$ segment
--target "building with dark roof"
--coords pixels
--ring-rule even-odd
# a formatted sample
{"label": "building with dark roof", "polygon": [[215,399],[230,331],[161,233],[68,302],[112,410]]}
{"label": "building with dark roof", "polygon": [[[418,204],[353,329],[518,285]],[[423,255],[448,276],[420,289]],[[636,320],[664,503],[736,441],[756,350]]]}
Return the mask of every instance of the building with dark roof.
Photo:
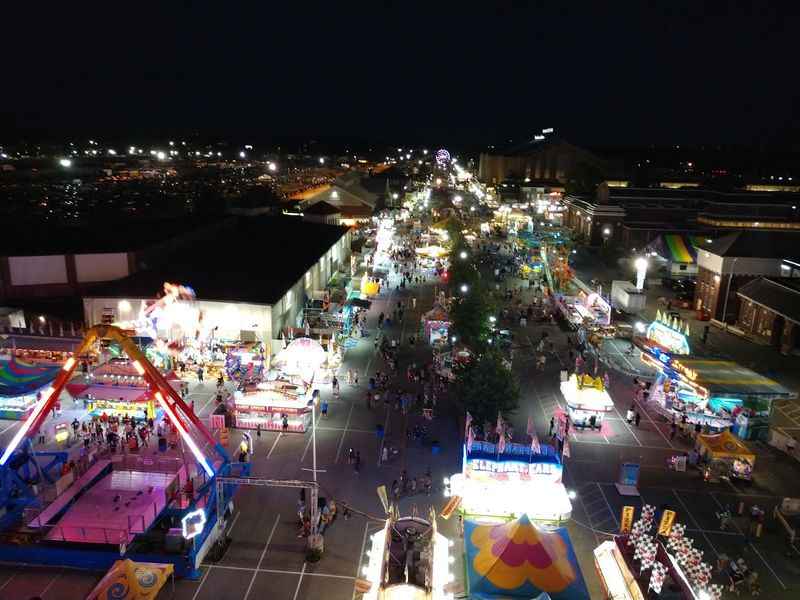
{"label": "building with dark roof", "polygon": [[627,248],[642,248],[664,233],[678,234],[686,236],[717,237],[735,229],[745,229],[800,232],[800,195],[788,193],[768,193],[743,191],[725,192],[696,188],[687,189],[614,187],[604,183],[599,186],[594,196],[566,195],[563,201],[566,206],[565,224],[582,234],[594,244],[600,244],[606,237]]}
{"label": "building with dark roof", "polygon": [[787,261],[797,262],[800,254],[800,233],[759,230],[741,230],[699,245],[697,255],[698,268],[695,295],[695,309],[704,313],[712,319],[732,323],[739,311],[738,289],[754,279],[764,277],[780,277],[785,274]]}
{"label": "building with dark roof", "polygon": [[208,236],[200,236],[162,262],[101,286],[84,295],[84,316],[87,324],[135,319],[143,307],[160,295],[166,281],[192,287],[197,295],[197,305],[203,313],[206,323],[213,322],[219,327],[219,338],[273,340],[284,326],[297,326],[306,299],[312,297],[314,290],[323,290],[334,273],[341,270],[349,273],[350,242],[351,234],[349,228],[305,221],[295,217],[268,217],[235,217],[227,220],[221,229]]}
{"label": "building with dark roof", "polygon": [[62,227],[22,223],[5,228],[0,244],[0,300],[20,300],[45,297],[63,297],[81,293],[100,283],[124,277],[136,272],[140,265],[153,263],[170,254],[197,237],[211,235],[225,223],[217,217],[185,217],[180,219],[140,220]]}
{"label": "building with dark roof", "polygon": [[796,277],[781,278],[761,277],[744,284],[736,291],[741,300],[736,322],[737,327],[747,335],[760,342],[780,349],[783,354],[800,353],[800,278]]}

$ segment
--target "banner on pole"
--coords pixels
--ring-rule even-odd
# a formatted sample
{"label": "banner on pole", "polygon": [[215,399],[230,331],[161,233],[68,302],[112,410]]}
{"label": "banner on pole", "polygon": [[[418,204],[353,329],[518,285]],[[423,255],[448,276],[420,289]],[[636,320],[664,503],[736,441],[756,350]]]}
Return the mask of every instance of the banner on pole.
{"label": "banner on pole", "polygon": [[623,506],[620,522],[620,534],[630,533],[632,526],[634,518],[635,510],[635,506]]}

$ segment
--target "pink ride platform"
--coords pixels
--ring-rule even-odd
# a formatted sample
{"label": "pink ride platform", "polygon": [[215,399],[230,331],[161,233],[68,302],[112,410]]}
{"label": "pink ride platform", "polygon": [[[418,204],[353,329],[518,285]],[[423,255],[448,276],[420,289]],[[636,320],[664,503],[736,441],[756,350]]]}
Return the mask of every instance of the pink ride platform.
{"label": "pink ride platform", "polygon": [[165,507],[175,485],[180,485],[185,477],[181,477],[181,472],[164,472],[129,470],[123,468],[114,470],[84,492],[53,527],[46,537],[47,540],[102,544],[128,544],[136,535],[145,532]]}

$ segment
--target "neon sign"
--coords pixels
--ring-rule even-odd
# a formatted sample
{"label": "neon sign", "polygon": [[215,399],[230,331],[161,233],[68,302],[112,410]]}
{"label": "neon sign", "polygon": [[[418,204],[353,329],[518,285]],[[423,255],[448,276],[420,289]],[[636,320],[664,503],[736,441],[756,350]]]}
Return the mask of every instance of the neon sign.
{"label": "neon sign", "polygon": [[556,463],[551,463],[537,462],[531,463],[516,461],[497,461],[480,458],[468,459],[468,468],[477,471],[495,473],[515,473],[525,475],[552,475],[555,471]]}
{"label": "neon sign", "polygon": [[206,523],[206,517],[204,509],[199,509],[188,513],[181,519],[182,530],[182,534],[185,539],[191,539],[202,533],[204,527]]}
{"label": "neon sign", "polygon": [[690,354],[690,350],[687,337],[686,335],[658,321],[653,321],[648,326],[646,332],[646,337],[674,354],[680,354],[685,355]]}

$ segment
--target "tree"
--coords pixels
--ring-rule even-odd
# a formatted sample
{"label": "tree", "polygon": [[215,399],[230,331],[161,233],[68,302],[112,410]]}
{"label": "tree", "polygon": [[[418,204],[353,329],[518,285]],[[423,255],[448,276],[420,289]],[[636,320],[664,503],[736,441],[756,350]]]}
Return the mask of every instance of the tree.
{"label": "tree", "polygon": [[456,394],[476,423],[492,422],[496,420],[498,413],[508,415],[518,409],[519,387],[511,371],[506,366],[500,353],[493,349],[478,355],[474,355],[470,362],[457,369],[455,387]]}
{"label": "tree", "polygon": [[469,348],[476,353],[483,350],[490,335],[490,317],[495,310],[489,296],[479,282],[475,282],[461,298],[453,302],[450,312],[453,333]]}

